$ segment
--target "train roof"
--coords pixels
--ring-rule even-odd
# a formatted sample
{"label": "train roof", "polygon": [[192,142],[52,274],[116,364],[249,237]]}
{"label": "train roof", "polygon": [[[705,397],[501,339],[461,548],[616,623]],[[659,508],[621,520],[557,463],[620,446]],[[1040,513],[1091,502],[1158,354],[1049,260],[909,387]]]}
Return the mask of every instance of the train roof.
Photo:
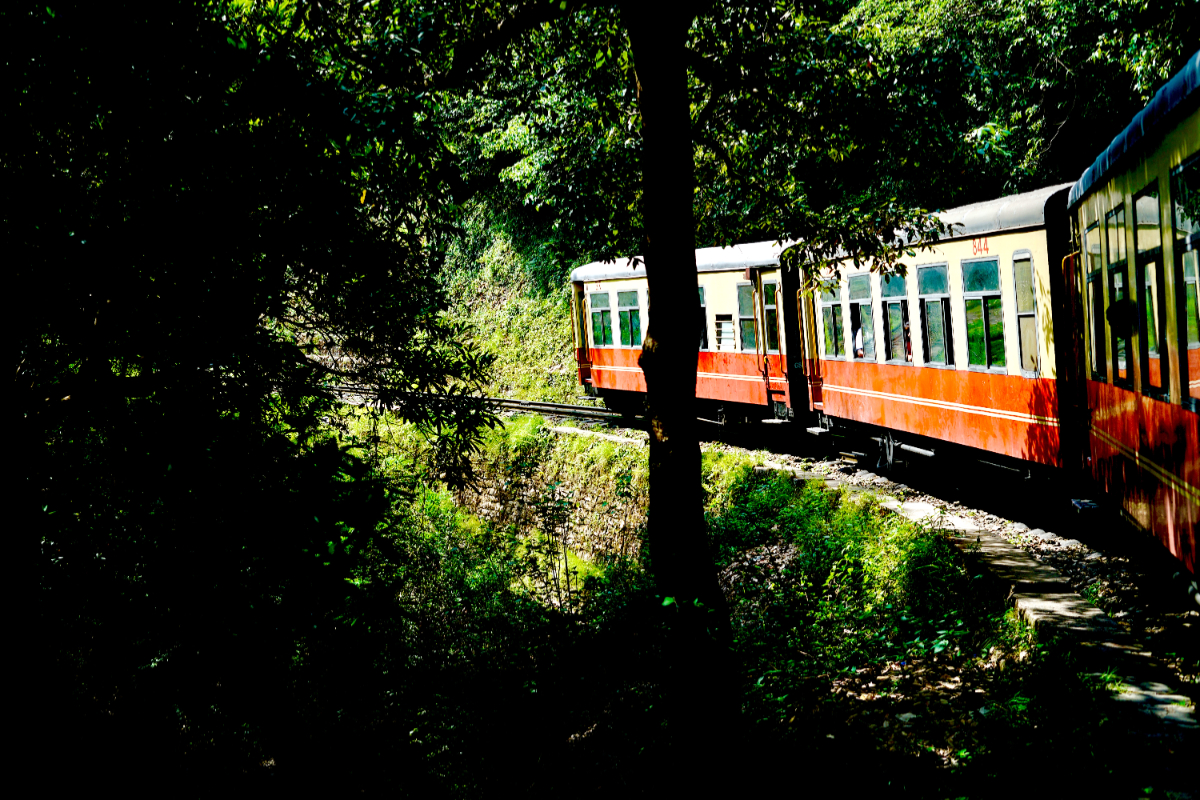
{"label": "train roof", "polygon": [[1073,208],[1118,169],[1125,156],[1138,150],[1146,139],[1200,101],[1200,51],[1196,51],[1186,65],[1158,90],[1148,105],[1136,115],[1133,119],[1084,172],[1072,188],[1068,200],[1068,207]]}
{"label": "train roof", "polygon": [[1006,232],[1021,229],[1045,226],[1047,204],[1053,195],[1067,190],[1072,184],[1064,183],[1014,195],[1009,195],[940,212],[936,215],[952,229],[943,241]]}
{"label": "train roof", "polygon": [[[1066,183],[1015,195],[1011,195],[938,212],[938,217],[952,229],[942,241],[993,234],[1044,226],[1047,203],[1053,195],[1066,191],[1072,184]],[[720,247],[701,248],[696,250],[697,272],[737,271],[749,268],[778,266],[780,253],[790,242],[767,241]],[[645,270],[638,257],[638,267],[631,267],[629,258],[619,258],[614,262],[594,262],[577,267],[571,272],[571,280],[578,282],[645,277]]]}
{"label": "train roof", "polygon": [[[785,247],[778,242],[758,242],[721,247],[700,248],[696,250],[697,272],[712,272],[731,271],[778,265],[780,254]],[[629,259],[619,258],[614,262],[595,262],[577,267],[571,273],[571,281],[591,281],[640,277],[645,277],[645,270],[639,255],[636,269],[629,266]]]}

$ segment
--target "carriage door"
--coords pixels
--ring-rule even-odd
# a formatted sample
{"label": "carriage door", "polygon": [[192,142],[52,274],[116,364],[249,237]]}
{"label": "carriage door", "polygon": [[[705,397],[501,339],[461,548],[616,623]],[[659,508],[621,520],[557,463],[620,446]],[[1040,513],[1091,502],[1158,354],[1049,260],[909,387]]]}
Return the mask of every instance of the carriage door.
{"label": "carriage door", "polygon": [[805,396],[812,392],[813,400],[820,401],[820,376],[817,368],[816,353],[809,338],[804,335],[805,325],[803,306],[805,301],[800,291],[799,266],[781,267],[779,307],[783,315],[784,356],[789,386],[789,401],[794,412],[800,414],[807,410]]}
{"label": "carriage door", "polygon": [[575,325],[576,357],[580,384],[591,385],[591,370],[590,351],[588,343],[587,310],[583,284],[579,282],[574,282],[572,296],[575,312]]}

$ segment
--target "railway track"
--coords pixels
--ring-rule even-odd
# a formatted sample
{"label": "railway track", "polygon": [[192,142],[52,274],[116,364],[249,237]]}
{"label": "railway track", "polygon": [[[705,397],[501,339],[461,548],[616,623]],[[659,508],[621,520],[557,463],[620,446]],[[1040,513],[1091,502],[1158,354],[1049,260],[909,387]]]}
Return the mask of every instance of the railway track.
{"label": "railway track", "polygon": [[[496,409],[554,416],[588,419],[637,421],[640,417],[626,416],[606,408],[539,401],[504,398],[485,397],[481,399]],[[352,386],[330,387],[328,391],[344,396],[351,403],[355,397],[364,398],[376,396],[377,392],[368,387]]]}
{"label": "railway track", "polygon": [[620,413],[604,408],[537,401],[518,400],[502,398],[483,398],[500,409],[557,416],[591,419],[618,420],[623,419],[637,419],[624,417]]}

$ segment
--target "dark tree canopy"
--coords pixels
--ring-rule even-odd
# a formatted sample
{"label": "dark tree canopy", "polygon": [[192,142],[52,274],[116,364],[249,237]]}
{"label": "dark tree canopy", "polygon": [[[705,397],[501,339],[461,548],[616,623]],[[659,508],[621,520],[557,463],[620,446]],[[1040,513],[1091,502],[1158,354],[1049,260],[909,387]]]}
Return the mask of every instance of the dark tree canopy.
{"label": "dark tree canopy", "polygon": [[547,291],[561,285],[570,266],[592,258],[644,255],[656,302],[643,362],[652,392],[652,562],[661,592],[717,609],[676,642],[672,715],[692,737],[727,722],[729,707],[703,718],[686,700],[705,677],[694,670],[729,631],[705,547],[694,417],[694,310],[694,248],[756,239],[800,240],[792,255],[812,271],[839,252],[897,267],[907,252],[897,230],[916,238],[936,230],[929,210],[1073,177],[1196,42],[1190,0],[1028,0],[1021,2],[708,3],[670,9],[571,2],[214,2],[138,4],[38,3],[4,13],[11,47],[2,164],[7,199],[2,221],[14,297],[20,566],[31,564],[36,601],[25,639],[47,643],[23,674],[42,703],[33,739],[87,755],[87,766],[124,774],[135,749],[146,778],[187,768],[218,783],[269,749],[301,776],[325,757],[340,765],[373,747],[371,768],[412,758],[399,725],[419,712],[395,686],[432,686],[442,667],[403,644],[430,635],[412,582],[442,569],[428,549],[403,547],[405,487],[337,442],[341,391],[363,388],[429,437],[431,473],[449,484],[470,480],[469,458],[493,419],[476,396],[488,368],[466,331],[447,322],[442,271],[449,252],[463,265],[498,228],[513,235]]}

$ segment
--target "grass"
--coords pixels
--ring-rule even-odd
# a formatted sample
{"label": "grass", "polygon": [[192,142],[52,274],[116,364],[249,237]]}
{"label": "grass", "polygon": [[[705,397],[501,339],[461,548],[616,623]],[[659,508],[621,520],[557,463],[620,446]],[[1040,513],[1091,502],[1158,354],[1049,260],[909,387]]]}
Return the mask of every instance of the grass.
{"label": "grass", "polygon": [[[1075,658],[1069,642],[1044,641],[1003,602],[1003,587],[994,586],[944,534],[884,511],[871,499],[742,469],[709,508],[709,527],[718,566],[731,569],[736,645],[743,664],[744,712],[760,748],[781,754],[802,752],[813,769],[845,770],[855,783],[841,792],[925,796],[1000,796],[1008,785],[1027,784],[1029,758],[1055,765],[1053,773],[1037,781],[1033,794],[1089,790],[1105,796],[1132,796],[1148,785],[1186,785],[1185,770],[1171,740],[1135,712],[1125,712],[1109,698],[1123,688],[1116,674],[1089,675]],[[772,547],[793,553],[787,567],[766,580],[758,572],[741,570],[748,554]]]}
{"label": "grass", "polygon": [[[748,788],[802,776],[806,787],[839,795],[998,796],[1016,786],[1036,796],[1043,788],[1123,796],[1180,782],[1170,740],[1149,736],[1108,699],[1120,686],[1116,674],[1086,675],[1067,643],[1042,640],[1004,604],[1003,594],[944,533],[891,514],[870,498],[753,470],[762,454],[717,449],[702,454],[709,545],[730,597],[742,727],[729,736],[730,769],[745,769]],[[585,560],[534,530],[499,530],[457,508],[445,490],[424,490],[403,503],[404,524],[393,540],[398,550],[374,575],[397,570],[380,594],[402,598],[414,619],[402,623],[393,646],[428,666],[411,685],[399,730],[418,732],[405,740],[449,794],[477,795],[494,786],[618,787],[670,738],[661,690],[662,606],[651,577],[635,559]],[[645,449],[593,438],[551,435],[540,417],[524,417],[487,434],[481,458],[492,471],[524,479],[605,482],[613,487],[613,502],[644,497],[648,479]],[[378,446],[397,471],[416,460],[420,439],[388,422]],[[551,562],[577,572],[567,604],[549,591]],[[1053,764],[1049,779],[1031,778],[1030,763]],[[365,439],[365,421],[354,419],[348,426]],[[754,560],[759,556],[781,567],[769,570]]]}

